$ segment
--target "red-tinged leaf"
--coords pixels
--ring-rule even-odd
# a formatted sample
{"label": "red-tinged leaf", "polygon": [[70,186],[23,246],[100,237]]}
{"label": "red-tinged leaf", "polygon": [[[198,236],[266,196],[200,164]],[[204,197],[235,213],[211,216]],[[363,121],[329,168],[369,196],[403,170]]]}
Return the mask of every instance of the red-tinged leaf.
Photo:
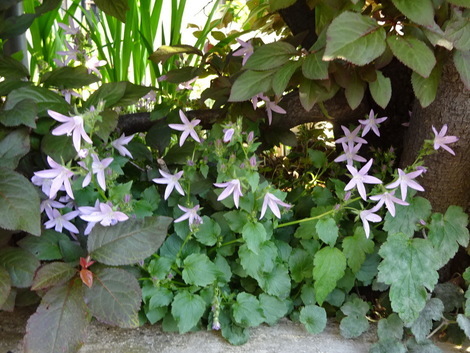
{"label": "red-tinged leaf", "polygon": [[93,284],[93,274],[90,270],[84,269],[83,268],[80,272],[80,277],[83,283],[89,288],[91,288]]}
{"label": "red-tinged leaf", "polygon": [[65,285],[53,288],[45,294],[38,308],[36,313],[32,315],[28,321],[24,341],[24,353],[30,353],[77,352],[83,342],[86,327],[90,319],[88,311],[83,298],[83,287],[80,281],[73,281]]}
{"label": "red-tinged leaf", "polygon": [[86,269],[92,265],[96,261],[90,261],[90,256],[85,257],[87,258],[80,257],[80,266],[85,269]]}
{"label": "red-tinged leaf", "polygon": [[69,264],[62,262],[53,262],[45,265],[40,268],[35,274],[31,288],[33,290],[37,290],[46,289],[55,286],[63,284],[72,278],[76,273],[76,269]]}

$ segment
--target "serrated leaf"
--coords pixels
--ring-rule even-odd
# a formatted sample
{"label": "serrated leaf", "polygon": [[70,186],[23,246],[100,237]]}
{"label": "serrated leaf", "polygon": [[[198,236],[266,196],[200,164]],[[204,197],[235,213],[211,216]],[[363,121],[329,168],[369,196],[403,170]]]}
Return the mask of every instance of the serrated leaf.
{"label": "serrated leaf", "polygon": [[277,256],[277,249],[275,245],[271,242],[265,242],[260,248],[258,254],[256,254],[247,248],[246,244],[242,245],[239,249],[238,254],[240,258],[240,262],[243,268],[247,273],[249,275],[254,278],[258,278],[260,273],[264,272],[268,272],[272,271],[275,265],[275,261]]}
{"label": "serrated leaf", "polygon": [[234,323],[231,313],[228,309],[221,309],[219,316],[219,320],[221,327],[222,336],[230,343],[233,345],[240,345],[244,344],[248,341],[249,337],[249,330]]}
{"label": "serrated leaf", "polygon": [[283,299],[288,297],[290,293],[291,287],[291,282],[287,268],[284,264],[277,264],[271,271],[261,274],[257,279],[260,286],[266,293]]}
{"label": "serrated leaf", "polygon": [[457,317],[457,322],[460,328],[464,331],[467,338],[470,338],[470,319],[462,314],[458,314]]}
{"label": "serrated leaf", "polygon": [[53,262],[44,265],[35,273],[33,281],[31,286],[31,290],[37,290],[46,289],[55,286],[62,285],[73,277],[78,271],[68,263],[60,262]]}
{"label": "serrated leaf", "polygon": [[8,298],[10,294],[11,288],[11,282],[9,274],[7,270],[2,266],[0,266],[0,308],[3,308],[2,307]]}
{"label": "serrated leaf", "polygon": [[424,341],[427,337],[431,330],[433,326],[433,321],[441,320],[444,308],[444,305],[440,299],[436,298],[431,298],[426,304],[422,311],[419,313],[419,317],[415,320],[411,326],[411,330],[414,335],[417,342],[420,343]]}
{"label": "serrated leaf", "polygon": [[185,333],[189,331],[197,325],[203,314],[207,306],[205,302],[202,297],[196,294],[191,293],[186,290],[181,290],[175,297],[173,301],[172,306],[171,312],[177,323],[178,328],[180,333]]}
{"label": "serrated leaf", "polygon": [[82,286],[80,281],[75,281],[66,285],[54,288],[48,291],[43,298],[36,312],[29,319],[26,328],[26,334],[24,340],[24,353],[77,352],[83,343],[85,334],[85,330],[91,317],[88,313],[83,297],[83,293]]}
{"label": "serrated leaf", "polygon": [[321,305],[330,292],[333,291],[336,286],[337,281],[343,277],[346,269],[346,257],[338,248],[325,247],[317,252],[314,256],[313,280],[315,280],[314,285],[315,293],[317,302]]}
{"label": "serrated leaf", "polygon": [[36,128],[36,121],[38,110],[36,104],[33,100],[29,99],[24,99],[16,103],[16,105],[9,110],[0,110],[0,122],[4,125],[8,127],[24,125],[32,128]]}
{"label": "serrated leaf", "polygon": [[382,54],[386,49],[385,40],[386,35],[384,29],[372,18],[353,12],[346,11],[334,19],[328,28],[327,33],[327,43],[323,60],[328,61],[338,58],[348,61],[356,65],[362,66],[371,62]]}
{"label": "serrated leaf", "polygon": [[287,63],[292,56],[298,54],[294,46],[286,42],[279,41],[260,46],[255,49],[253,54],[249,58],[244,66],[245,69],[252,70],[270,70],[281,66]]}
{"label": "serrated leaf", "polygon": [[345,91],[345,95],[349,105],[352,110],[356,109],[362,101],[365,93],[366,83],[357,77],[355,74],[348,82]]}
{"label": "serrated leaf", "polygon": [[464,293],[461,288],[452,282],[448,281],[450,282],[439,283],[435,286],[433,295],[442,301],[444,305],[444,312],[448,313],[455,310],[453,309],[460,309],[464,301]]}
{"label": "serrated leaf", "polygon": [[311,53],[306,56],[302,64],[302,72],[305,77],[309,79],[323,80],[329,77],[328,73],[329,61],[322,61],[324,50],[312,53]]}
{"label": "serrated leaf", "polygon": [[348,338],[354,338],[359,336],[369,328],[369,323],[366,317],[366,315],[369,310],[369,305],[360,298],[354,298],[348,301],[341,307],[341,311],[347,316],[342,319],[340,325],[340,332],[343,337]]}
{"label": "serrated leaf", "polygon": [[1,249],[0,250],[0,266],[2,266],[8,271],[11,281],[11,285],[20,288],[25,288],[31,286],[34,274],[40,263],[32,254],[25,250],[20,248],[6,247]]}
{"label": "serrated leaf", "polygon": [[230,280],[232,276],[232,272],[230,266],[228,262],[221,254],[217,254],[216,259],[215,257],[214,263],[216,267],[216,271],[217,281],[220,283],[229,283]]}
{"label": "serrated leaf", "polygon": [[164,241],[167,234],[167,229],[172,220],[171,218],[162,216],[156,216],[143,219],[131,219],[109,227],[104,227],[100,225],[96,225],[88,237],[88,251],[93,259],[105,264],[114,266],[134,264],[142,260],[156,252]]}
{"label": "serrated leaf", "polygon": [[203,254],[192,254],[185,258],[183,263],[184,267],[182,274],[183,279],[186,283],[191,285],[206,286],[212,283],[216,280],[216,269],[214,264],[210,260],[207,255]]}
{"label": "serrated leaf", "polygon": [[285,90],[291,78],[296,71],[301,65],[300,61],[289,61],[281,67],[277,69],[273,76],[272,81],[272,88],[276,96],[281,96]]}
{"label": "serrated leaf", "polygon": [[386,318],[381,319],[378,324],[377,334],[380,340],[393,339],[397,340],[401,340],[403,336],[403,322],[396,313],[393,313]]}
{"label": "serrated leaf", "polygon": [[459,206],[450,206],[444,216],[440,213],[433,213],[429,227],[429,239],[434,247],[439,252],[439,256],[434,260],[438,263],[439,268],[445,265],[457,252],[459,245],[467,247],[470,237],[468,227],[468,216]]}
{"label": "serrated leaf", "polygon": [[66,66],[64,67],[60,67],[46,73],[41,77],[40,82],[46,86],[52,86],[57,87],[60,89],[75,89],[90,85],[93,83],[100,81],[100,78],[95,75],[89,74],[86,67],[82,66],[74,67]]}
{"label": "serrated leaf", "polygon": [[412,21],[417,23],[423,26],[432,26],[434,23],[434,9],[433,5],[432,0],[415,0],[411,1],[405,0],[392,0],[393,4],[407,17]]}
{"label": "serrated leaf", "polygon": [[266,230],[261,223],[257,222],[255,223],[247,222],[243,228],[242,232],[242,236],[248,248],[249,249],[257,255],[261,244],[266,240],[267,236]]}
{"label": "serrated leaf", "polygon": [[29,152],[30,148],[29,131],[24,128],[16,129],[11,132],[0,141],[0,167],[8,168],[13,170],[17,167],[19,162],[21,158]]}
{"label": "serrated leaf", "polygon": [[236,302],[232,306],[232,314],[234,319],[236,323],[243,327],[253,327],[258,326],[264,321],[263,312],[259,302],[255,296],[245,292],[237,294]]}
{"label": "serrated leaf", "polygon": [[387,39],[387,44],[397,59],[423,77],[428,78],[436,63],[436,59],[433,52],[425,43],[414,37],[410,36],[389,36]]}
{"label": "serrated leaf", "polygon": [[438,63],[433,69],[430,74],[428,78],[424,78],[414,71],[412,72],[411,79],[413,90],[420,103],[423,108],[425,108],[431,104],[435,99],[441,76],[441,67]]}
{"label": "serrated leaf", "polygon": [[386,338],[372,345],[369,351],[369,353],[406,353],[408,352],[406,348],[401,341],[393,338]]}
{"label": "serrated leaf", "polygon": [[95,3],[101,11],[108,15],[110,15],[116,18],[120,21],[124,23],[126,22],[126,13],[129,9],[128,2],[127,0],[95,0]]}
{"label": "serrated leaf", "polygon": [[317,334],[321,333],[326,328],[327,318],[325,309],[316,305],[307,305],[301,309],[299,319],[300,322],[303,323],[307,331],[312,334]]}
{"label": "serrated leaf", "polygon": [[[174,296],[172,291],[164,287],[153,287],[153,291],[154,290],[149,298],[148,297],[149,308],[152,309],[159,307],[165,307],[169,306],[172,301]],[[145,295],[143,291],[143,295],[145,299]]]}
{"label": "serrated leaf", "polygon": [[342,244],[343,252],[347,258],[348,266],[352,269],[353,273],[357,273],[360,269],[366,258],[366,254],[371,254],[374,249],[374,242],[370,239],[366,238],[362,233],[363,232],[356,231],[354,236],[349,236],[344,239]]}
{"label": "serrated leaf", "polygon": [[381,71],[376,71],[377,75],[377,79],[374,81],[369,83],[369,89],[374,100],[379,106],[385,109],[389,102],[391,98],[392,92],[392,87],[390,78],[384,76]]}
{"label": "serrated leaf", "polygon": [[45,155],[49,156],[54,160],[67,162],[76,157],[77,153],[73,145],[72,140],[69,136],[66,135],[56,136],[49,133],[43,137],[41,141],[41,150]]}
{"label": "serrated leaf", "polygon": [[269,8],[271,12],[274,12],[284,8],[286,8],[292,5],[297,1],[295,0],[269,0]]}
{"label": "serrated leaf", "polygon": [[470,90],[470,51],[467,51],[455,50],[453,57],[454,64],[460,76],[460,77],[466,88]]}
{"label": "serrated leaf", "polygon": [[316,223],[315,228],[317,232],[319,238],[325,243],[333,247],[334,246],[339,235],[339,229],[337,225],[335,220],[331,217],[323,217]]}
{"label": "serrated leaf", "polygon": [[264,320],[267,324],[272,325],[276,324],[278,320],[284,317],[287,313],[289,309],[289,305],[287,300],[282,300],[274,296],[268,295],[263,293],[259,295],[259,301],[262,311],[264,318]]}
{"label": "serrated leaf", "polygon": [[85,298],[88,306],[91,312],[96,318],[102,322],[124,328],[133,328],[139,326],[138,312],[140,308],[141,300],[141,290],[138,282],[134,276],[123,269],[102,267],[97,269],[91,268],[94,277],[93,286],[85,291]]}
{"label": "serrated leaf", "polygon": [[412,237],[414,233],[418,228],[419,221],[427,219],[431,213],[431,205],[429,201],[421,197],[415,197],[409,201],[410,205],[406,206],[396,205],[396,214],[393,218],[388,211],[385,217],[384,230],[390,234],[403,233],[410,237]]}
{"label": "serrated leaf", "polygon": [[231,211],[224,213],[224,215],[223,215],[229,226],[232,231],[237,233],[241,233],[245,224],[248,222],[248,216],[246,212],[240,211]]}
{"label": "serrated leaf", "polygon": [[390,285],[390,298],[393,310],[398,314],[405,324],[410,324],[418,318],[419,314],[425,306],[427,299],[427,290],[432,291],[438,280],[438,275],[437,270],[439,267],[435,260],[438,256],[438,252],[433,248],[431,242],[425,239],[411,239],[406,235],[402,233],[396,234],[389,234],[387,240],[381,247],[379,251],[380,256],[384,259],[379,266],[378,281]]}
{"label": "serrated leaf", "polygon": [[104,141],[107,141],[110,135],[116,128],[118,123],[119,115],[116,111],[110,110],[105,110],[100,113],[101,121],[94,126],[98,129],[94,132]]}
{"label": "serrated leaf", "polygon": [[187,54],[194,54],[202,56],[204,54],[200,50],[192,46],[188,45],[180,44],[182,45],[173,45],[169,46],[165,45],[160,46],[156,51],[151,54],[148,59],[155,63],[165,62],[166,60],[174,55]]}
{"label": "serrated leaf", "polygon": [[231,102],[236,102],[245,101],[250,99],[254,96],[260,93],[267,92],[271,88],[272,80],[275,70],[257,71],[248,70],[244,72],[237,78],[232,86],[230,95],[229,100]]}
{"label": "serrated leaf", "polygon": [[198,227],[197,231],[194,235],[199,242],[204,245],[211,246],[215,245],[221,233],[221,229],[217,222],[207,216],[203,216],[203,223]]}

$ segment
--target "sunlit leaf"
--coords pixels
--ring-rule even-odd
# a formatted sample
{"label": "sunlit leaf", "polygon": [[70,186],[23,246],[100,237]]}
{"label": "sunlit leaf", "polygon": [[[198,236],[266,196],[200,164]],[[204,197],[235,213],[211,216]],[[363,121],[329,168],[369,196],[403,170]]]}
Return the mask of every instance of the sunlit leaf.
{"label": "sunlit leaf", "polygon": [[411,1],[405,0],[392,0],[393,4],[407,17],[411,20],[421,25],[426,26],[432,26],[434,23],[434,9],[432,0],[415,0]]}
{"label": "sunlit leaf", "polygon": [[116,18],[122,22],[126,22],[126,12],[129,11],[128,0],[94,0],[95,3],[101,11]]}
{"label": "sunlit leaf", "polygon": [[385,109],[389,102],[391,98],[392,92],[392,87],[390,78],[384,76],[381,71],[376,71],[377,75],[377,79],[374,81],[369,83],[369,89],[374,100],[379,106]]}
{"label": "sunlit leaf", "polygon": [[279,41],[263,45],[255,49],[253,54],[249,58],[246,63],[244,67],[245,69],[260,70],[270,70],[281,66],[287,63],[293,55],[298,54],[294,46],[286,42]]}
{"label": "sunlit leaf", "polygon": [[202,297],[196,294],[191,293],[186,290],[180,290],[173,300],[171,312],[177,323],[178,327],[180,333],[185,333],[189,331],[197,325],[203,314],[206,308],[206,304]]}
{"label": "sunlit leaf", "polygon": [[271,88],[272,78],[275,71],[273,70],[259,71],[255,71],[249,70],[242,73],[235,81],[231,89],[229,101],[234,102],[238,102],[248,100],[254,96],[260,93],[267,92]]}
{"label": "sunlit leaf", "polygon": [[274,92],[277,96],[281,96],[288,85],[291,78],[296,71],[301,65],[300,61],[289,61],[281,67],[277,69],[272,79],[272,88]]}
{"label": "sunlit leaf", "polygon": [[421,76],[414,71],[412,72],[411,79],[413,90],[421,105],[424,108],[430,105],[435,99],[441,76],[441,65],[438,63],[433,69],[427,79]]}
{"label": "sunlit leaf", "polygon": [[149,56],[149,60],[150,60],[156,63],[164,62],[169,58],[174,55],[185,54],[194,54],[202,56],[204,54],[200,50],[194,47],[189,45],[185,45],[181,44],[182,45],[175,45],[169,46],[165,45],[161,46],[154,52]]}
{"label": "sunlit leaf", "polygon": [[317,302],[321,305],[330,292],[336,287],[337,281],[343,277],[346,269],[346,256],[337,248],[325,247],[317,252],[314,256],[314,263],[313,274],[315,294]]}
{"label": "sunlit leaf", "polygon": [[302,65],[302,72],[305,77],[309,79],[314,79],[321,80],[328,79],[329,75],[328,74],[329,61],[322,61],[324,50],[309,54],[305,58]]}
{"label": "sunlit leaf", "polygon": [[242,233],[243,238],[248,248],[252,251],[257,254],[259,250],[260,245],[266,240],[267,236],[266,230],[261,223],[257,222],[247,222],[243,228]]}

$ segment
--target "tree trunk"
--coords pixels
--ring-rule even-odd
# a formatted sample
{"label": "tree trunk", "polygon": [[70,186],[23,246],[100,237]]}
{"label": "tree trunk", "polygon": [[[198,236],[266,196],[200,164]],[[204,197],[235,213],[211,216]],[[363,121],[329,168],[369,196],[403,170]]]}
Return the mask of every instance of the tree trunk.
{"label": "tree trunk", "polygon": [[437,153],[425,158],[425,165],[429,169],[418,181],[425,188],[424,196],[431,202],[434,212],[445,212],[448,206],[453,205],[461,206],[465,210],[469,211],[470,195],[470,91],[465,88],[450,58],[444,66],[440,83],[435,101],[426,108],[422,108],[419,103],[415,102],[409,128],[405,137],[404,148],[401,160],[401,166],[405,167],[413,162],[424,140],[434,138],[431,127],[434,126],[438,132],[445,123],[448,127],[447,134],[459,137],[459,141],[450,146],[457,155],[453,156],[443,149],[439,149]]}

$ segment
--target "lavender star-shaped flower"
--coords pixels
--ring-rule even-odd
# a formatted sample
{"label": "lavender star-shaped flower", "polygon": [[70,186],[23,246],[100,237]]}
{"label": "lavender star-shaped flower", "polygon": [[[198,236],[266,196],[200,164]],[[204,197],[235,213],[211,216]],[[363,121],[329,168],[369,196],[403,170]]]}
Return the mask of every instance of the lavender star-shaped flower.
{"label": "lavender star-shaped flower", "polygon": [[400,186],[402,200],[406,200],[407,192],[407,188],[409,187],[416,190],[420,191],[424,191],[424,188],[415,181],[413,180],[424,172],[424,169],[417,170],[413,172],[406,173],[402,170],[398,168],[398,176],[397,180],[386,186],[387,189],[392,189]]}
{"label": "lavender star-shaped flower", "polygon": [[375,195],[369,197],[371,200],[378,201],[376,207],[380,208],[384,203],[386,207],[392,216],[393,217],[395,217],[395,204],[403,205],[405,206],[409,205],[409,203],[398,198],[394,196],[395,191],[390,191],[392,192],[384,192],[383,194]]}
{"label": "lavender star-shaped flower", "polygon": [[351,146],[348,144],[342,143],[342,148],[343,146],[344,153],[339,156],[333,161],[338,162],[346,161],[348,166],[349,165],[353,165],[353,161],[364,162],[368,161],[363,157],[358,155],[357,153],[362,145],[363,144],[357,144],[353,146]]}
{"label": "lavender star-shaped flower", "polygon": [[113,159],[111,157],[100,160],[98,156],[96,154],[92,154],[92,160],[93,158],[92,166],[92,170],[93,174],[96,174],[98,183],[100,187],[104,190],[106,190],[105,171],[106,168],[112,163]]}
{"label": "lavender star-shaped flower", "polygon": [[177,223],[181,222],[187,219],[189,220],[189,224],[190,226],[202,224],[203,222],[202,218],[197,214],[198,210],[200,209],[200,205],[197,205],[192,208],[187,208],[182,206],[178,204],[178,207],[185,213],[173,222]]}
{"label": "lavender star-shaped flower", "polygon": [[181,120],[184,124],[169,124],[168,126],[173,129],[184,132],[181,135],[179,145],[182,146],[189,135],[196,141],[200,143],[201,143],[201,141],[194,128],[200,123],[200,119],[194,119],[190,122],[185,115],[183,111],[180,110],[179,113]]}
{"label": "lavender star-shaped flower", "polygon": [[68,117],[59,113],[55,112],[51,110],[48,110],[48,114],[54,119],[58,121],[64,123],[52,130],[52,135],[58,136],[66,134],[68,136],[72,135],[73,144],[77,152],[81,151],[80,150],[81,144],[81,139],[82,139],[91,144],[93,143],[91,139],[87,134],[84,129],[84,122],[82,117],[78,116]]}
{"label": "lavender star-shaped flower", "polygon": [[432,129],[435,135],[434,141],[433,142],[434,146],[433,146],[435,150],[437,150],[442,147],[444,149],[450,153],[455,156],[455,152],[448,146],[446,145],[448,144],[456,142],[460,139],[459,138],[455,136],[445,136],[447,131],[447,124],[444,124],[442,128],[439,133],[438,133],[436,129],[432,125]]}
{"label": "lavender star-shaped flower", "polygon": [[173,175],[169,173],[167,173],[159,169],[160,174],[164,177],[162,178],[158,178],[152,179],[152,181],[158,184],[167,184],[167,186],[165,190],[164,199],[167,200],[174,188],[182,195],[184,196],[185,195],[183,190],[179,182],[179,180],[182,176],[183,175],[183,171],[177,172],[177,173]]}
{"label": "lavender star-shaped flower", "polygon": [[83,214],[79,216],[85,221],[95,223],[95,224],[99,222],[102,226],[109,226],[117,224],[119,222],[126,221],[129,217],[122,212],[113,210],[112,205],[105,203],[99,203],[98,207],[94,206],[99,209],[89,214],[85,214],[89,212],[89,209],[79,208],[82,213]]}
{"label": "lavender star-shaped flower", "polygon": [[381,136],[377,125],[385,121],[389,117],[384,117],[376,119],[375,116],[373,109],[372,108],[369,114],[369,118],[365,120],[359,120],[359,123],[362,124],[363,128],[362,135],[360,136],[364,137],[371,129],[377,136]]}
{"label": "lavender star-shaped flower", "polygon": [[263,99],[265,102],[265,107],[268,118],[268,122],[270,126],[272,122],[272,112],[275,112],[279,114],[285,114],[287,113],[282,107],[278,106],[276,102],[270,101],[268,97],[264,97]]}
{"label": "lavender star-shaped flower", "polygon": [[79,215],[79,211],[72,211],[66,214],[62,215],[57,209],[53,209],[51,213],[52,218],[51,216],[50,220],[44,223],[44,227],[47,229],[54,228],[54,230],[58,232],[62,232],[63,227],[73,233],[79,233],[78,229],[70,221]]}
{"label": "lavender star-shaped flower", "polygon": [[71,186],[70,179],[74,174],[72,171],[54,161],[51,157],[47,156],[48,164],[53,168],[45,170],[39,171],[34,173],[37,177],[44,178],[52,179],[52,183],[50,189],[49,198],[54,199],[63,185],[67,193],[73,200],[74,198],[73,192]]}
{"label": "lavender star-shaped flower", "polygon": [[358,171],[355,167],[348,165],[346,166],[351,174],[352,178],[346,186],[344,190],[347,191],[352,189],[356,187],[362,199],[365,200],[367,199],[366,191],[365,188],[364,183],[371,184],[381,184],[382,182],[381,180],[373,176],[367,175],[367,173],[372,165],[373,159],[371,159]]}
{"label": "lavender star-shaped flower", "polygon": [[358,127],[357,127],[352,131],[351,131],[347,128],[345,126],[341,125],[341,127],[345,135],[345,136],[342,137],[336,140],[335,143],[344,143],[350,145],[348,146],[352,146],[357,143],[358,144],[367,144],[366,140],[358,136],[359,131],[361,128],[360,124]]}
{"label": "lavender star-shaped flower", "polygon": [[233,194],[233,198],[236,208],[239,208],[239,200],[240,196],[243,196],[241,189],[241,185],[239,180],[238,179],[234,179],[230,181],[223,183],[214,183],[215,187],[226,188],[222,192],[217,199],[219,201],[223,200],[232,194]]}
{"label": "lavender star-shaped flower", "polygon": [[271,193],[270,194],[269,192],[265,194],[262,206],[260,220],[264,216],[267,209],[267,207],[269,207],[275,216],[280,219],[281,217],[279,206],[282,206],[288,208],[288,209],[292,207],[291,205],[284,202]]}
{"label": "lavender star-shaped flower", "polygon": [[111,142],[112,147],[113,147],[118,151],[121,156],[127,156],[131,158],[133,158],[132,154],[129,151],[126,147],[123,147],[126,145],[133,139],[134,135],[127,136],[123,133],[119,138]]}
{"label": "lavender star-shaped flower", "polygon": [[243,56],[242,65],[243,66],[245,65],[249,57],[253,54],[254,50],[252,45],[251,45],[250,41],[246,42],[238,38],[237,37],[237,41],[241,46],[241,48],[237,49],[233,54],[233,56]]}
{"label": "lavender star-shaped flower", "polygon": [[373,222],[376,223],[381,221],[383,219],[378,215],[374,213],[379,209],[376,205],[375,207],[369,210],[365,210],[361,211],[359,215],[362,221],[364,230],[366,235],[366,238],[369,238],[370,234],[370,227],[369,222]]}

